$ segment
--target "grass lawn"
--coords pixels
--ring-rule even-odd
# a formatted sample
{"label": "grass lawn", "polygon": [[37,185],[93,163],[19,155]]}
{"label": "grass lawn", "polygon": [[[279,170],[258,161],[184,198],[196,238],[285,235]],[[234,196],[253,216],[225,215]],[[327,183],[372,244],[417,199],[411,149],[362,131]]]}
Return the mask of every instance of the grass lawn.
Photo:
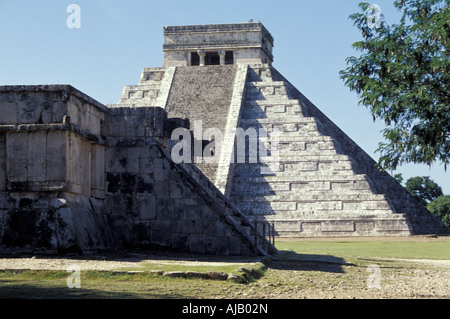
{"label": "grass lawn", "polygon": [[406,239],[399,240],[394,238],[391,240],[387,239],[381,240],[373,240],[343,239],[341,238],[337,240],[330,239],[318,240],[301,239],[303,240],[284,240],[278,241],[276,245],[279,250],[285,250],[292,251],[300,255],[306,255],[326,255],[344,258],[349,257],[366,257],[410,259],[425,259],[450,260],[450,242],[447,238],[437,239],[410,240]]}

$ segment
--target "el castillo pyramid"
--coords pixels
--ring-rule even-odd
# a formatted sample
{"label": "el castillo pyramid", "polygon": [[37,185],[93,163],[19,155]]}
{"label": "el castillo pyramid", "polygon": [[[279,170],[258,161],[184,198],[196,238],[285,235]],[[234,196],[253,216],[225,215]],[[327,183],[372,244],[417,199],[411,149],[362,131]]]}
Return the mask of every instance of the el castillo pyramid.
{"label": "el castillo pyramid", "polygon": [[262,23],[245,23],[214,25],[164,26],[164,62],[162,67],[143,69],[139,84],[126,86],[117,105],[104,105],[68,85],[0,86],[0,251],[89,252],[105,249],[132,249],[139,247],[170,249],[189,252],[222,255],[273,254],[276,250],[272,243],[273,236],[294,237],[401,236],[448,233],[448,229],[417,201],[391,176],[377,167],[376,162],[273,67],[273,37]]}

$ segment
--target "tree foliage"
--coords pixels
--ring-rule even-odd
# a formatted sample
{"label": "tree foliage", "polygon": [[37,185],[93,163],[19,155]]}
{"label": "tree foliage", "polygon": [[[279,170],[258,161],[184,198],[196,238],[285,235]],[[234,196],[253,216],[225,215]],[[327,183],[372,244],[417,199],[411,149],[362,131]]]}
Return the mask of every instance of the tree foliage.
{"label": "tree foliage", "polygon": [[442,188],[436,183],[427,176],[422,177],[419,176],[408,179],[405,185],[406,190],[413,196],[423,203],[425,206],[439,197],[443,195]]}
{"label": "tree foliage", "polygon": [[450,195],[444,195],[446,196],[441,196],[436,199],[428,205],[427,204],[427,209],[435,215],[442,221],[444,225],[450,228]]}
{"label": "tree foliage", "polygon": [[399,23],[390,25],[382,18],[380,28],[371,28],[368,22],[368,3],[360,3],[361,12],[350,16],[356,27],[362,32],[363,40],[353,44],[354,49],[361,51],[361,56],[347,58],[348,67],[340,72],[341,77],[349,88],[357,93],[360,99],[359,103],[369,108],[374,120],[383,120],[386,125],[383,134],[386,142],[381,142],[377,151],[380,155],[379,163],[382,168],[394,170],[400,165],[411,162],[431,165],[436,162],[446,165],[450,162],[450,27],[450,0],[396,0],[393,5],[403,13]]}

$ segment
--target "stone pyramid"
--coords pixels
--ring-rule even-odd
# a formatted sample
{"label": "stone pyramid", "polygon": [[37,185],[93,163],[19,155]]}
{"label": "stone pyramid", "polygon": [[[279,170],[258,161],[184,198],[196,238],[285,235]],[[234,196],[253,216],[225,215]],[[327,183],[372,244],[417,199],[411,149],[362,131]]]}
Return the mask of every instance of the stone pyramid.
{"label": "stone pyramid", "polygon": [[[162,68],[148,68],[143,70],[139,84],[125,87],[118,106],[158,106],[165,109],[169,118],[188,118],[194,133],[193,123],[202,123],[202,133],[208,128],[216,128],[223,132],[223,141],[214,148],[218,160],[212,163],[198,162],[197,167],[250,219],[271,223],[274,227],[277,235],[287,237],[370,236],[404,236],[416,234],[447,233],[447,229],[387,173],[378,169],[374,160],[367,154],[303,95],[273,67],[273,38],[261,23],[165,27],[165,61]],[[259,135],[247,136],[246,154],[238,154],[235,130],[240,128],[247,133],[253,128]],[[257,139],[257,151],[249,151],[252,140]]]}

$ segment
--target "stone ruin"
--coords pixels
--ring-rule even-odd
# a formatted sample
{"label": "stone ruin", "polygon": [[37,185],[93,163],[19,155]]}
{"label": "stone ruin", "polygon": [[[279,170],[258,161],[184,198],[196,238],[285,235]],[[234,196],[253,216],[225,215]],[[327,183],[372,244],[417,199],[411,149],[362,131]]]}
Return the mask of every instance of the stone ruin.
{"label": "stone ruin", "polygon": [[[90,253],[107,250],[160,249],[215,255],[266,255],[278,252],[273,245],[273,237],[399,236],[448,233],[446,228],[387,173],[379,170],[373,160],[273,67],[273,37],[261,23],[241,23],[237,24],[164,27],[164,65],[159,68],[145,68],[137,85],[126,86],[118,104],[106,106],[68,85],[0,86],[0,252],[65,253],[69,252]],[[181,142],[173,130],[182,128],[192,135],[190,161],[174,161],[174,151]],[[222,132],[221,140],[206,133],[212,127]],[[239,142],[244,141],[244,154],[236,152]],[[205,145],[210,147],[212,161],[208,161]],[[235,132],[239,127],[244,134],[239,140]]]}

